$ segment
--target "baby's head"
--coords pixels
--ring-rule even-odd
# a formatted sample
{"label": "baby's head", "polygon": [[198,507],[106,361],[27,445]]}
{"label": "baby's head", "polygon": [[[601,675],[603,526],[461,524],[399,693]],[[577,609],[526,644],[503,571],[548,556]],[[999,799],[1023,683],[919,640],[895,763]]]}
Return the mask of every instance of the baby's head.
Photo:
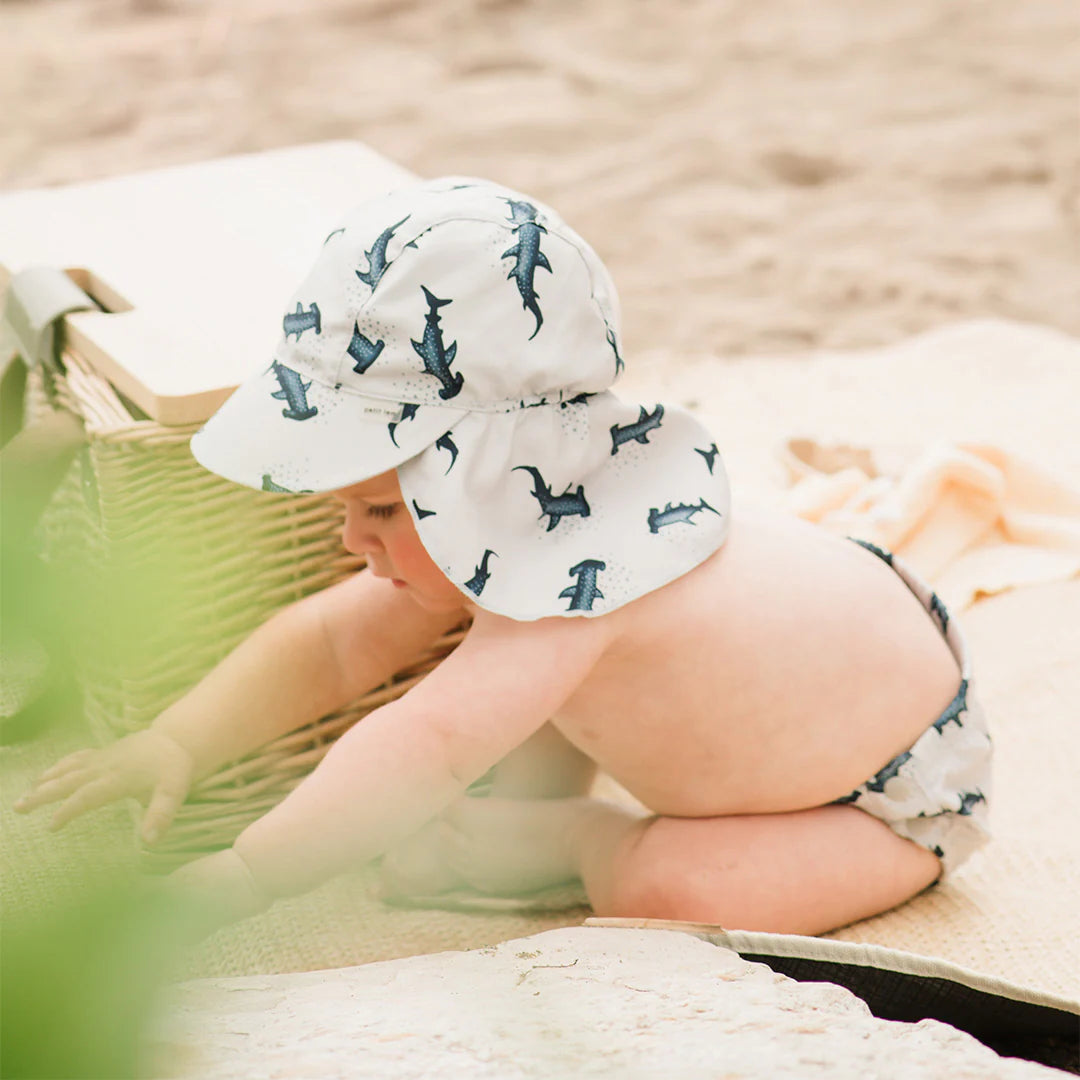
{"label": "baby's head", "polygon": [[262,490],[343,492],[393,472],[401,489],[400,505],[430,561],[465,599],[517,619],[605,613],[683,574],[721,545],[727,530],[728,486],[711,438],[688,414],[656,405],[626,406],[609,389],[622,367],[618,299],[607,271],[593,250],[551,210],[529,197],[486,181],[447,178],[404,188],[361,205],[328,235],[312,270],[288,304],[271,366],[246,381],[191,443],[197,459],[222,476]]}

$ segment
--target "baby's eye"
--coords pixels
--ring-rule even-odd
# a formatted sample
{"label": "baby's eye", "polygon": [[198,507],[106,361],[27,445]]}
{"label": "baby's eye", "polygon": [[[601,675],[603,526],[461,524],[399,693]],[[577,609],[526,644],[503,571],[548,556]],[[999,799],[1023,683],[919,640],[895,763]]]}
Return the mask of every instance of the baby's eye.
{"label": "baby's eye", "polygon": [[368,516],[383,518],[390,518],[402,504],[398,503],[379,505],[369,505],[367,512]]}

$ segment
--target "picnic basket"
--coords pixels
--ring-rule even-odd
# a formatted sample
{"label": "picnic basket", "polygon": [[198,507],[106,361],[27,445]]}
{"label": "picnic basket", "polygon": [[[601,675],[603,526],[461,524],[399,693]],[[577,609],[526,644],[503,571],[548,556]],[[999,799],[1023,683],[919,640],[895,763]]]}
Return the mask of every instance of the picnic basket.
{"label": "picnic basket", "polygon": [[[80,419],[86,438],[44,511],[37,529],[41,555],[65,601],[65,647],[93,738],[101,745],[148,725],[274,611],[362,569],[363,561],[342,548],[340,506],[326,496],[297,496],[251,491],[206,472],[192,457],[188,443],[200,422],[162,424],[106,378],[76,335],[60,328],[55,365],[32,365],[26,378],[25,423],[39,423],[56,408]],[[145,869],[164,872],[195,856],[229,845],[240,831],[282,799],[318,763],[341,733],[376,707],[401,695],[436,665],[462,637],[458,629],[385,684],[342,709],[265,746],[198,783],[165,836],[150,850],[132,829]],[[281,165],[272,154],[255,163],[264,173]],[[370,168],[370,157],[346,158],[357,168]]]}

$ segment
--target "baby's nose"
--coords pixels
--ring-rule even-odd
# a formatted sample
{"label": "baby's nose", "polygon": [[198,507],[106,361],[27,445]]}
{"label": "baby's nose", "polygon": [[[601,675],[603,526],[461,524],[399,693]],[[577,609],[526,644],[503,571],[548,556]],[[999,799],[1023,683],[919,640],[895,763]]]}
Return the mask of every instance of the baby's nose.
{"label": "baby's nose", "polygon": [[347,510],[342,534],[343,546],[352,554],[366,556],[384,551],[384,546],[366,521],[360,514]]}

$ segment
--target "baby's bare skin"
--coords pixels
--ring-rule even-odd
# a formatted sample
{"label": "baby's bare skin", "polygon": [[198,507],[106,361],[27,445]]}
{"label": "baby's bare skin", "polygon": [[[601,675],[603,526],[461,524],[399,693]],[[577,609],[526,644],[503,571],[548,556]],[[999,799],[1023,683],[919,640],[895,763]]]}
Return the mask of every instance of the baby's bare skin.
{"label": "baby's bare skin", "polygon": [[850,792],[918,738],[953,698],[961,677],[956,662],[932,620],[901,579],[876,556],[848,540],[775,512],[736,513],[726,545],[689,574],[609,615],[613,643],[553,721],[565,737],[657,814],[694,817],[790,811],[822,805]]}
{"label": "baby's bare skin", "polygon": [[[474,619],[468,659],[452,656],[441,669],[439,708],[456,707],[459,698],[482,702],[487,719],[460,710],[462,761],[476,761],[477,747],[495,744],[503,727],[525,742],[497,770],[495,798],[461,800],[393,852],[383,866],[388,894],[430,894],[465,885],[494,893],[514,893],[580,875],[597,913],[676,918],[792,933],[817,933],[886,910],[931,884],[941,871],[937,857],[852,805],[832,805],[918,739],[953,698],[961,677],[956,662],[931,619],[901,579],[880,559],[848,540],[777,513],[735,513],[725,546],[692,572],[604,617],[516,624],[466,603]],[[573,761],[560,777],[550,729],[620,782],[655,815],[644,818],[584,797],[565,797],[590,774]],[[371,555],[404,558],[411,550],[402,533],[367,538]],[[457,602],[435,576],[412,596],[430,611]],[[516,641],[517,675],[488,684],[505,638]],[[557,683],[565,690],[553,712],[543,716],[517,683],[548,694]],[[345,501],[394,497],[377,485],[355,489]],[[547,782],[527,765],[539,756],[552,775]]]}
{"label": "baby's bare skin", "polygon": [[[189,773],[206,772],[244,750],[251,703],[266,738],[368,691],[471,612],[474,623],[456,651],[400,699],[378,708],[338,740],[304,783],[240,834],[231,850],[185,867],[187,885],[222,899],[224,910],[306,890],[385,851],[391,891],[432,893],[464,884],[504,895],[580,876],[597,913],[682,919],[793,933],[817,933],[884,911],[931,884],[941,871],[937,857],[853,805],[833,805],[915,741],[954,696],[960,672],[934,624],[897,574],[860,546],[779,514],[737,512],[726,545],[692,572],[606,616],[515,621],[478,608],[444,575],[422,546],[393,472],[336,492],[345,507],[344,545],[367,558],[369,569],[274,618],[154,724],[158,751],[190,755]],[[117,750],[71,755],[45,776],[20,809],[63,800],[56,818],[66,820],[114,798],[155,787],[148,816],[170,817],[187,789]],[[647,818],[585,796],[591,759],[653,811]],[[497,764],[494,798],[461,798],[467,786]],[[237,901],[237,881],[250,885]]]}

